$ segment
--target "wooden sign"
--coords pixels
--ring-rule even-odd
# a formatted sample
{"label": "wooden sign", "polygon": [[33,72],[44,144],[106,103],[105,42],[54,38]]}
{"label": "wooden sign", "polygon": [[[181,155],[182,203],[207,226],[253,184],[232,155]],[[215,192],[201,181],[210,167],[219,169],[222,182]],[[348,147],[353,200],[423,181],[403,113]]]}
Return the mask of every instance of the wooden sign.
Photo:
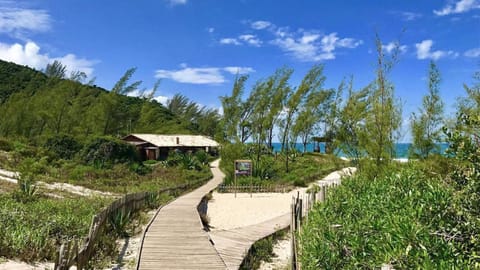
{"label": "wooden sign", "polygon": [[252,174],[252,161],[250,160],[235,160],[235,175],[251,176]]}

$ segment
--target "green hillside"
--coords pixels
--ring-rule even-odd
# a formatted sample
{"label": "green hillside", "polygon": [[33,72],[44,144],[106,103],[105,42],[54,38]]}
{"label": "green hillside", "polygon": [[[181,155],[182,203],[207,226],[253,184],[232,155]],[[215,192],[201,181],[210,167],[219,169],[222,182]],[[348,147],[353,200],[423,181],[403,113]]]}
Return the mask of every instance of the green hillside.
{"label": "green hillside", "polygon": [[[82,138],[103,135],[121,136],[133,132],[170,134],[175,133],[200,134],[214,136],[216,123],[218,123],[218,116],[215,110],[202,108],[184,96],[176,95],[167,107],[159,103],[150,97],[127,97],[127,93],[134,90],[141,89],[141,82],[128,83],[134,72],[134,69],[129,70],[119,81],[111,92],[93,85],[82,84],[78,80],[68,79],[64,76],[50,76],[30,68],[3,61],[0,61],[0,116],[0,137],[15,138],[21,137],[29,139],[45,137],[57,134],[67,134]],[[212,123],[207,128],[200,123]]]}

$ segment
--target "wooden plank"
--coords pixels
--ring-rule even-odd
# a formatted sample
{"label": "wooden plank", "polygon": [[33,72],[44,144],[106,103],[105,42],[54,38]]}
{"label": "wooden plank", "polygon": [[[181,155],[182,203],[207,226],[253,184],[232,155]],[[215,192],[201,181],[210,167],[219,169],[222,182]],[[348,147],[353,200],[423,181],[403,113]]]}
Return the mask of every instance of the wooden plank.
{"label": "wooden plank", "polygon": [[224,176],[218,168],[218,161],[212,167],[214,178],[204,185],[189,193],[178,198],[160,210],[150,225],[146,230],[144,240],[141,247],[141,252],[138,260],[137,269],[219,269],[226,269],[227,267],[210,241],[208,234],[204,231],[196,208],[203,196],[212,190],[222,182]]}

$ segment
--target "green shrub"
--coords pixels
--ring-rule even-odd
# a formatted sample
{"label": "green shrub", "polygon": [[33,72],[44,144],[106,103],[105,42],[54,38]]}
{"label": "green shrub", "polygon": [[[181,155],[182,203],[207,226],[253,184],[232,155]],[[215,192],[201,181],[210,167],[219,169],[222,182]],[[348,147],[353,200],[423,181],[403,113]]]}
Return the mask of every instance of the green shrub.
{"label": "green shrub", "polygon": [[88,144],[87,144],[83,150],[82,157],[85,162],[90,165],[100,168],[110,167],[115,164],[122,163],[139,162],[139,157],[135,147],[125,142],[116,139],[105,137],[101,137],[94,139]]}
{"label": "green shrub", "polygon": [[34,172],[34,164],[36,163],[33,159],[29,158],[24,160],[19,168],[20,173],[19,178],[17,182],[18,186],[18,190],[12,194],[17,201],[26,203],[32,201],[36,199],[37,189]]}
{"label": "green shrub", "polygon": [[108,215],[108,224],[111,231],[115,233],[118,237],[125,237],[129,236],[128,232],[127,231],[127,225],[131,222],[132,218],[132,213],[129,211],[122,211],[122,209],[120,209]]}
{"label": "green shrub", "polygon": [[278,231],[273,234],[254,243],[248,252],[248,253],[241,265],[239,269],[243,270],[243,269],[247,270],[258,269],[260,266],[262,261],[268,262],[272,262],[272,257],[275,256],[273,249],[274,245],[278,242],[279,239],[283,239],[286,235],[284,230]]}
{"label": "green shrub", "polygon": [[12,142],[8,140],[5,138],[0,138],[0,150],[8,152],[13,150],[14,149],[13,146]]}
{"label": "green shrub", "polygon": [[384,176],[373,179],[363,174],[344,180],[341,186],[330,191],[327,201],[323,204],[317,204],[309,215],[308,221],[300,233],[302,269],[371,269],[378,268],[385,263],[390,263],[396,269],[449,269],[453,266],[463,269],[475,268],[469,263],[468,254],[460,252],[462,245],[450,226],[456,222],[456,215],[452,205],[454,194],[452,189],[447,186],[438,178],[427,177],[420,169],[409,164],[407,169],[393,170]]}
{"label": "green shrub", "polygon": [[209,157],[208,153],[203,150],[198,150],[200,151],[196,151],[194,155],[197,160],[202,164],[200,165],[207,165],[209,161]]}
{"label": "green shrub", "polygon": [[139,175],[145,175],[151,172],[151,168],[143,165],[142,163],[133,163],[130,165],[130,169],[133,173],[134,172]]}
{"label": "green shrub", "polygon": [[200,171],[203,167],[202,163],[195,156],[190,153],[183,153],[172,151],[169,155],[167,162],[168,166],[172,167],[179,166],[184,169],[189,170],[195,170]]}
{"label": "green shrub", "polygon": [[46,140],[44,147],[49,151],[55,155],[55,157],[68,160],[73,158],[82,148],[82,146],[77,140],[70,136],[66,135],[54,135]]}

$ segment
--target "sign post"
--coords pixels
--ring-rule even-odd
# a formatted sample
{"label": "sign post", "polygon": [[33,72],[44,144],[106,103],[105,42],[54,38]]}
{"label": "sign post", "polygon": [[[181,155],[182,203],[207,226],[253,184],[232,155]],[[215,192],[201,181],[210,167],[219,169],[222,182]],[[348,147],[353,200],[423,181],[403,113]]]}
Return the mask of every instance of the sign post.
{"label": "sign post", "polygon": [[237,191],[237,186],[238,188],[237,181],[237,176],[250,176],[251,178],[252,172],[252,161],[250,160],[235,160],[234,163],[235,174],[234,177],[235,193],[235,197],[236,199]]}

